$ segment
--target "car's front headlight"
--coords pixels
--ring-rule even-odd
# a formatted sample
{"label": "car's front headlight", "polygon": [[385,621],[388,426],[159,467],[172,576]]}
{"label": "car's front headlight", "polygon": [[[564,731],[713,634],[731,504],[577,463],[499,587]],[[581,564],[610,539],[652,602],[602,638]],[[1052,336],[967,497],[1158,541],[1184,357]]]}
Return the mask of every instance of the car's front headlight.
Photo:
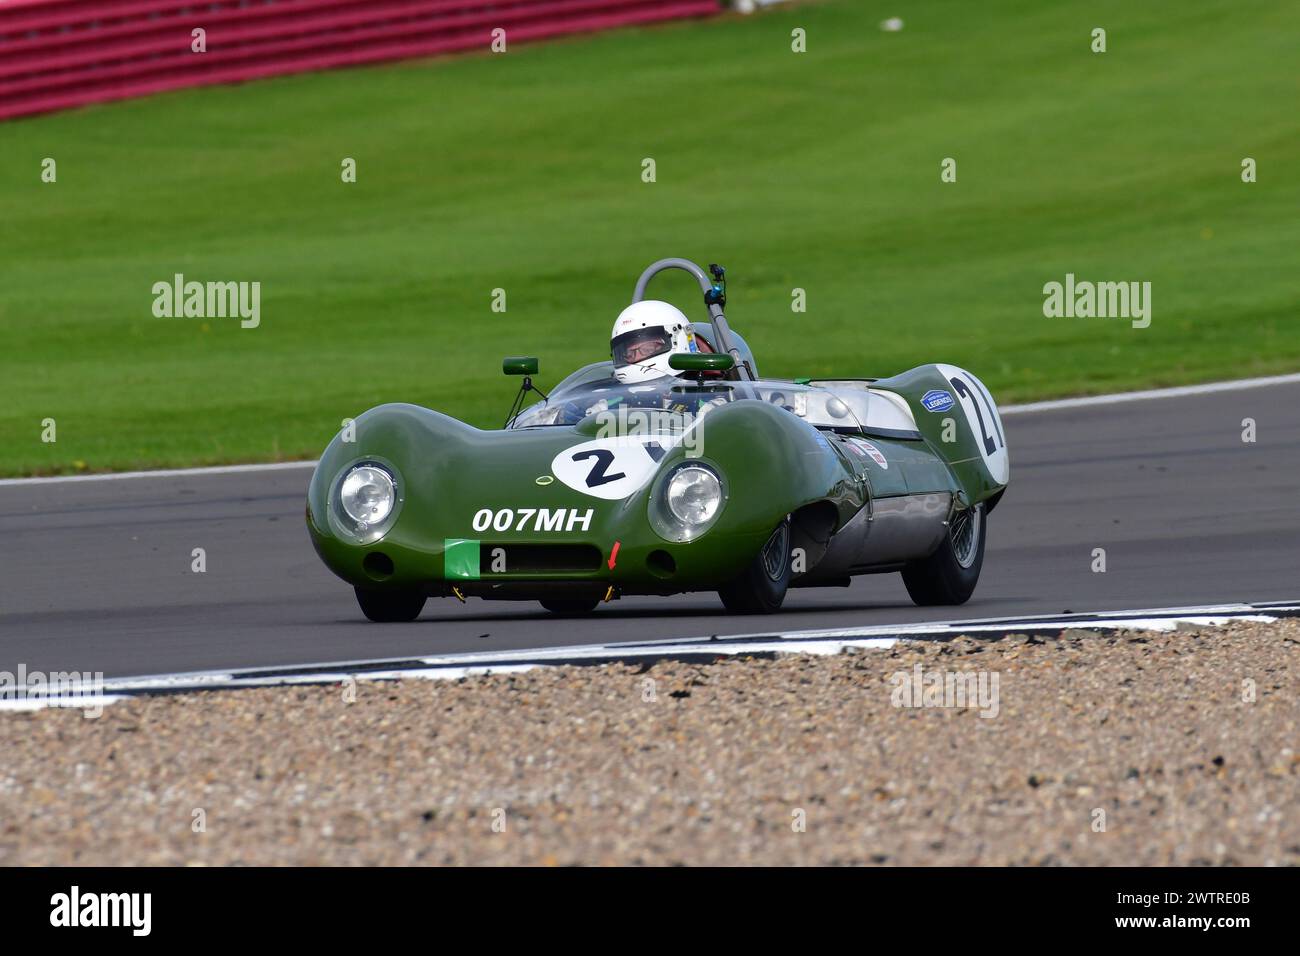
{"label": "car's front headlight", "polygon": [[335,531],[358,543],[371,543],[387,532],[395,519],[401,500],[397,480],[393,469],[376,461],[367,460],[355,463],[342,470],[334,483],[330,496],[330,514]]}
{"label": "car's front headlight", "polygon": [[651,494],[649,516],[652,526],[661,537],[674,542],[683,543],[694,540],[707,531],[717,519],[726,501],[726,490],[721,474],[713,467],[697,460],[688,460],[679,464],[661,476]]}

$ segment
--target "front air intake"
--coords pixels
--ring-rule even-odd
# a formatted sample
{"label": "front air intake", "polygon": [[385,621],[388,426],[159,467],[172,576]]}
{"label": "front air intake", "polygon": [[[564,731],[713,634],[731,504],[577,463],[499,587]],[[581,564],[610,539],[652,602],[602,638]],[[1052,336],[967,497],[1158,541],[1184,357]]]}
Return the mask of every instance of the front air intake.
{"label": "front air intake", "polygon": [[481,577],[497,575],[591,572],[597,571],[602,565],[602,554],[596,546],[584,544],[513,544],[483,542],[480,546],[480,559]]}

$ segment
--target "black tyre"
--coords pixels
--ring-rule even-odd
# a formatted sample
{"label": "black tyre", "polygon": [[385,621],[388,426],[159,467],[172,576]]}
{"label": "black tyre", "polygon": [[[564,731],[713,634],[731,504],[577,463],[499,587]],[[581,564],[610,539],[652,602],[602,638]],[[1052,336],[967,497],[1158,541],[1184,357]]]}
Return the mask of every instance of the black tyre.
{"label": "black tyre", "polygon": [[555,614],[562,616],[581,616],[591,613],[600,603],[599,597],[587,599],[544,599],[540,601],[543,608]]}
{"label": "black tyre", "polygon": [[778,526],[749,567],[735,581],[718,591],[725,608],[734,613],[773,613],[780,609],[786,595],[791,575],[790,531],[788,517]]}
{"label": "black tyre", "polygon": [[355,591],[358,603],[364,615],[372,622],[384,623],[413,621],[420,615],[426,600],[426,595],[418,591],[375,589],[365,589],[358,587]]}
{"label": "black tyre", "polygon": [[937,550],[928,558],[908,564],[902,572],[903,581],[914,603],[920,606],[963,604],[971,597],[978,581],[985,549],[986,527],[985,509],[983,503],[954,514],[947,536]]}

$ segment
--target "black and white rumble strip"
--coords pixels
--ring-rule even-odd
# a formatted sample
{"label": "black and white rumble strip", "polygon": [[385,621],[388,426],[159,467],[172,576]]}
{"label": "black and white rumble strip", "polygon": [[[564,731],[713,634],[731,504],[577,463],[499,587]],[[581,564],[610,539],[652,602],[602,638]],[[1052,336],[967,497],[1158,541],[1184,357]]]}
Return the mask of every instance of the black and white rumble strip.
{"label": "black and white rumble strip", "polygon": [[[102,704],[132,696],[259,687],[332,684],[348,681],[376,681],[408,678],[453,679],[474,675],[524,672],[535,667],[659,661],[711,661],[724,656],[772,656],[791,653],[836,654],[847,648],[886,649],[903,640],[951,640],[963,634],[994,638],[1009,634],[1058,633],[1062,631],[1135,630],[1163,631],[1220,625],[1235,621],[1268,622],[1283,617],[1300,616],[1300,600],[1279,602],[980,619],[959,621],[687,638],[504,651],[458,653],[439,656],[348,661],[248,669],[148,675],[104,680]],[[0,709],[30,709],[41,706],[85,706],[85,699],[63,700],[57,693],[42,695],[40,688],[32,688],[18,702],[0,699]]]}

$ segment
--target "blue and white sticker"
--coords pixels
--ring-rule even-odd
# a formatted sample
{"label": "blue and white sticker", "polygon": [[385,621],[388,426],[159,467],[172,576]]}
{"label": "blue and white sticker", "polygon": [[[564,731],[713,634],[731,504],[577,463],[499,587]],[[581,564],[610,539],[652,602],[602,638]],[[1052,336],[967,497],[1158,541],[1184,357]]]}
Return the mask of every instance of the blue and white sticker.
{"label": "blue and white sticker", "polygon": [[926,392],[921,398],[921,403],[927,411],[934,413],[947,411],[954,407],[955,402],[952,396],[948,391],[940,389],[933,389]]}

